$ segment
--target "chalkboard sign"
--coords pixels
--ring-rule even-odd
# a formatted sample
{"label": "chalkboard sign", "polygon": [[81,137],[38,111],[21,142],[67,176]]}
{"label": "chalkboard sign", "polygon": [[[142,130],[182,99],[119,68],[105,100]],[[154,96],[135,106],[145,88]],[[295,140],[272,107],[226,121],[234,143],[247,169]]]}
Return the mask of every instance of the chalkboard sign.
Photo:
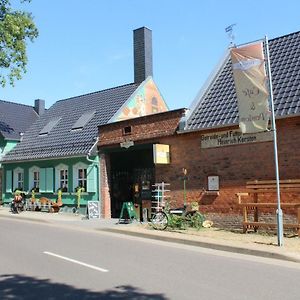
{"label": "chalkboard sign", "polygon": [[99,205],[99,201],[88,201],[88,206],[87,204],[88,212],[88,219],[100,218],[100,212]]}

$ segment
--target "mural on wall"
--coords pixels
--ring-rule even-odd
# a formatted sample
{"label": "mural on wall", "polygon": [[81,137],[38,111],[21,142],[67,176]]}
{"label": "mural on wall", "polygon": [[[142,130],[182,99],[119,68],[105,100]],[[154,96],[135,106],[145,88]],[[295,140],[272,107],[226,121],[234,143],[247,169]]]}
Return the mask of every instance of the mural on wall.
{"label": "mural on wall", "polygon": [[148,115],[161,112],[168,111],[168,108],[151,76],[142,84],[132,96],[125,104],[117,113],[113,118],[112,122]]}

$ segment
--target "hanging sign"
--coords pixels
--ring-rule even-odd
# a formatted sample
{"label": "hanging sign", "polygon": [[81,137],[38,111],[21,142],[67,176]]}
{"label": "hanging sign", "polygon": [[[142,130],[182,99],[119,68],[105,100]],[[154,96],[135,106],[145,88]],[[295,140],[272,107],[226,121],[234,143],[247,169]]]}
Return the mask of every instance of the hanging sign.
{"label": "hanging sign", "polygon": [[253,133],[265,131],[268,129],[270,114],[268,99],[269,94],[267,86],[267,79],[264,59],[263,42],[257,43],[237,48],[233,48],[230,50],[232,63],[233,74],[235,85],[238,102],[239,118],[239,125],[242,133]]}
{"label": "hanging sign", "polygon": [[127,149],[133,146],[134,146],[134,142],[132,141],[124,141],[126,142],[121,142],[120,145],[121,148],[126,148]]}
{"label": "hanging sign", "polygon": [[169,145],[159,144],[154,144],[153,147],[153,155],[154,163],[157,164],[169,164],[170,162],[170,156]]}

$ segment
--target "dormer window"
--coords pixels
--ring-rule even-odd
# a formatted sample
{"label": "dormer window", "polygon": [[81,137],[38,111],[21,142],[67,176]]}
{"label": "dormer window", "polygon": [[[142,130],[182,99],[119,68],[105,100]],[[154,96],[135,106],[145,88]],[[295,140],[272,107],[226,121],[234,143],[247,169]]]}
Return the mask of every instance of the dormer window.
{"label": "dormer window", "polygon": [[79,130],[83,129],[86,124],[92,119],[96,112],[95,110],[93,111],[85,112],[74,124],[72,127],[72,131]]}
{"label": "dormer window", "polygon": [[61,118],[56,118],[51,120],[43,127],[43,128],[39,133],[40,136],[42,136],[46,135],[57,125]]}
{"label": "dormer window", "polygon": [[132,132],[132,127],[131,126],[127,126],[123,128],[123,135],[130,135]]}

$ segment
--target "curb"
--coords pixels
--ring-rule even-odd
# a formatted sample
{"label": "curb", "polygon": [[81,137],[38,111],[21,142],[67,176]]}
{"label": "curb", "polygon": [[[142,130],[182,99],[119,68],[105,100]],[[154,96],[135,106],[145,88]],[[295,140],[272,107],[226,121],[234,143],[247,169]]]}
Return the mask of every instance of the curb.
{"label": "curb", "polygon": [[148,234],[137,232],[123,230],[110,228],[105,228],[101,229],[95,229],[101,231],[138,237],[168,242],[200,247],[210,249],[221,251],[238,253],[241,254],[261,257],[274,259],[283,260],[291,262],[300,263],[300,259],[293,257],[277,253],[264,251],[232,246],[211,243],[200,241],[195,241],[186,239],[182,239],[174,237],[168,237],[156,235],[150,233]]}

